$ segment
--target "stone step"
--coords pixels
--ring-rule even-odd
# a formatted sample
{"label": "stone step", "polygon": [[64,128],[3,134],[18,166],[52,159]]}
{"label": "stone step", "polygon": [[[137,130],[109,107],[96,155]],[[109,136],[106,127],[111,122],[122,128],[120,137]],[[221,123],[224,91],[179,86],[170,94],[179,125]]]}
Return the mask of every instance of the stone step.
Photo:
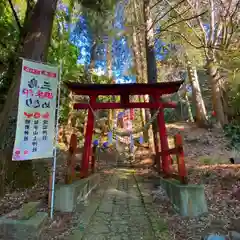
{"label": "stone step", "polygon": [[229,233],[231,237],[230,239],[233,240],[240,240],[240,233],[236,231],[232,231]]}
{"label": "stone step", "polygon": [[36,215],[38,208],[40,204],[40,202],[28,202],[30,203],[23,204],[22,208],[19,211],[17,215],[17,218],[20,220],[26,220],[30,218],[35,215]]}
{"label": "stone step", "polygon": [[62,212],[71,212],[75,211],[76,207],[88,198],[89,194],[99,185],[100,179],[100,175],[99,173],[95,173],[86,178],[77,180],[70,184],[56,184],[55,199],[55,210]]}
{"label": "stone step", "polygon": [[208,212],[208,208],[205,195],[204,189],[204,185],[197,185],[193,184],[181,185],[177,180],[173,179],[166,179],[159,177],[161,187],[165,190],[168,197],[173,206],[173,208],[183,216],[194,217],[200,216],[200,215]]}
{"label": "stone step", "polygon": [[14,210],[13,212],[4,216],[0,217],[0,239],[13,240],[22,240],[24,239],[39,240],[40,238],[41,233],[45,223],[48,218],[48,214],[44,212],[35,212],[37,213],[29,218],[29,219],[25,220],[21,220],[14,218],[9,218],[9,216],[16,216],[18,212],[18,210]]}

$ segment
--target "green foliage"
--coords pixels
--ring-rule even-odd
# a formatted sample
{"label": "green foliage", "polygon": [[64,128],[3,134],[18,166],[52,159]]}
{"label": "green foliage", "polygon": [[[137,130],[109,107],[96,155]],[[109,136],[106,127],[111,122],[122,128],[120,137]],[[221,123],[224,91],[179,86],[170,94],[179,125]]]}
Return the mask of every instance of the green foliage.
{"label": "green foliage", "polygon": [[176,113],[173,109],[164,109],[164,117],[166,122],[169,123],[174,122],[178,120],[178,117]]}
{"label": "green foliage", "polygon": [[[52,41],[49,49],[48,56],[48,62],[57,65],[61,64],[62,72],[61,78],[62,82],[74,80],[75,81],[80,78],[80,76],[84,74],[84,67],[77,65],[77,61],[79,53],[78,48],[71,43],[69,39],[69,33],[64,27],[64,25],[69,24],[68,19],[65,12],[61,10],[57,10],[56,16],[53,27],[52,36]],[[67,122],[70,109],[69,106],[70,101],[69,96],[69,92],[62,83],[61,91],[60,110],[60,122],[65,123]]]}
{"label": "green foliage", "polygon": [[[172,123],[172,122],[188,120],[189,119],[188,108],[186,101],[181,97],[180,98],[178,94],[172,94],[170,97],[166,98],[166,101],[174,102],[178,104],[177,105],[175,109],[168,108],[164,109],[164,111],[165,121],[168,123]],[[195,116],[195,110],[193,105],[191,105],[192,109],[193,116]]]}
{"label": "green foliage", "polygon": [[[233,118],[236,116],[240,116],[240,80],[239,82],[240,76],[240,71],[236,71],[236,73],[233,79],[229,81],[227,88],[228,88],[228,97],[229,111],[229,115],[233,117]],[[240,121],[238,121],[239,122],[240,124]]]}
{"label": "green foliage", "polygon": [[[16,47],[18,43],[19,37],[19,30],[18,28],[11,9],[9,4],[6,4],[6,1],[2,0],[0,0],[0,37],[1,35],[0,44],[0,105],[4,102],[6,94],[10,85],[10,82],[7,73],[9,63],[16,53],[15,52]],[[19,19],[22,20],[22,18]]]}
{"label": "green foliage", "polygon": [[117,0],[79,0],[80,4],[89,10],[91,10],[101,14],[103,14],[113,8],[117,2]]}
{"label": "green foliage", "polygon": [[240,113],[240,68],[239,70],[240,62],[240,53],[239,49],[236,49],[236,51],[228,53],[227,55],[225,52],[225,56],[223,53],[222,60],[220,66],[223,72],[224,72],[228,79],[226,86],[228,99],[227,99],[229,107],[228,112],[229,117],[230,115],[231,121],[235,124],[240,124],[240,117],[239,119]]}
{"label": "green foliage", "polygon": [[103,75],[101,76],[95,75],[97,74],[92,74],[91,77],[92,77],[92,81],[95,83],[111,83],[112,80],[108,78],[108,77]]}
{"label": "green foliage", "polygon": [[201,157],[197,160],[201,163],[199,164],[206,165],[212,165],[219,164],[223,164],[228,162],[228,159],[222,158],[221,159],[218,155],[217,157],[213,156],[203,156]]}
{"label": "green foliage", "polygon": [[229,138],[230,142],[230,147],[233,149],[240,149],[240,125],[230,124],[224,126],[224,132],[226,137]]}

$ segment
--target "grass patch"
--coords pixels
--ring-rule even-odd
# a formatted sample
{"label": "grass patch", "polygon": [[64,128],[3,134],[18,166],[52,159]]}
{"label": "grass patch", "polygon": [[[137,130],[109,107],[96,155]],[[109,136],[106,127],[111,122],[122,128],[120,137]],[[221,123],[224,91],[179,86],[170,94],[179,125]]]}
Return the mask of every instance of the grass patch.
{"label": "grass patch", "polygon": [[201,165],[209,165],[222,164],[227,163],[226,159],[222,159],[218,157],[202,156],[204,157],[200,157],[198,160]]}
{"label": "grass patch", "polygon": [[200,163],[204,165],[212,165],[213,163],[213,159],[209,157],[201,157],[199,160]]}

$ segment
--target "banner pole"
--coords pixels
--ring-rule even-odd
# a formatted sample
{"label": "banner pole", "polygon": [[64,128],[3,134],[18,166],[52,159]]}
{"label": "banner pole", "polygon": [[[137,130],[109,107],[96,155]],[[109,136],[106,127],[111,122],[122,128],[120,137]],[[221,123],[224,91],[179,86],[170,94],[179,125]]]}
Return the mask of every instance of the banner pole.
{"label": "banner pole", "polygon": [[60,100],[61,81],[62,69],[62,62],[61,60],[60,65],[58,81],[58,94],[57,110],[57,114],[56,118],[57,118],[55,134],[55,140],[53,152],[53,158],[52,175],[52,190],[51,201],[50,218],[53,219],[54,208],[54,204],[55,186],[56,170],[57,152],[58,135],[59,131],[59,124]]}

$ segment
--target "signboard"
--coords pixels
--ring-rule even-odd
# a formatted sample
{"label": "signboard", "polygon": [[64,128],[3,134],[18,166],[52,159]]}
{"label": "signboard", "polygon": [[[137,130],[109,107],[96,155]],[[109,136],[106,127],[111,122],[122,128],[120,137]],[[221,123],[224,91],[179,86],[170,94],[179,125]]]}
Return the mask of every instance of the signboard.
{"label": "signboard", "polygon": [[53,152],[55,132],[56,104],[58,80],[58,67],[54,67],[34,62],[23,60],[19,95],[18,112],[16,135],[12,159],[13,161],[28,160],[53,157]]}

